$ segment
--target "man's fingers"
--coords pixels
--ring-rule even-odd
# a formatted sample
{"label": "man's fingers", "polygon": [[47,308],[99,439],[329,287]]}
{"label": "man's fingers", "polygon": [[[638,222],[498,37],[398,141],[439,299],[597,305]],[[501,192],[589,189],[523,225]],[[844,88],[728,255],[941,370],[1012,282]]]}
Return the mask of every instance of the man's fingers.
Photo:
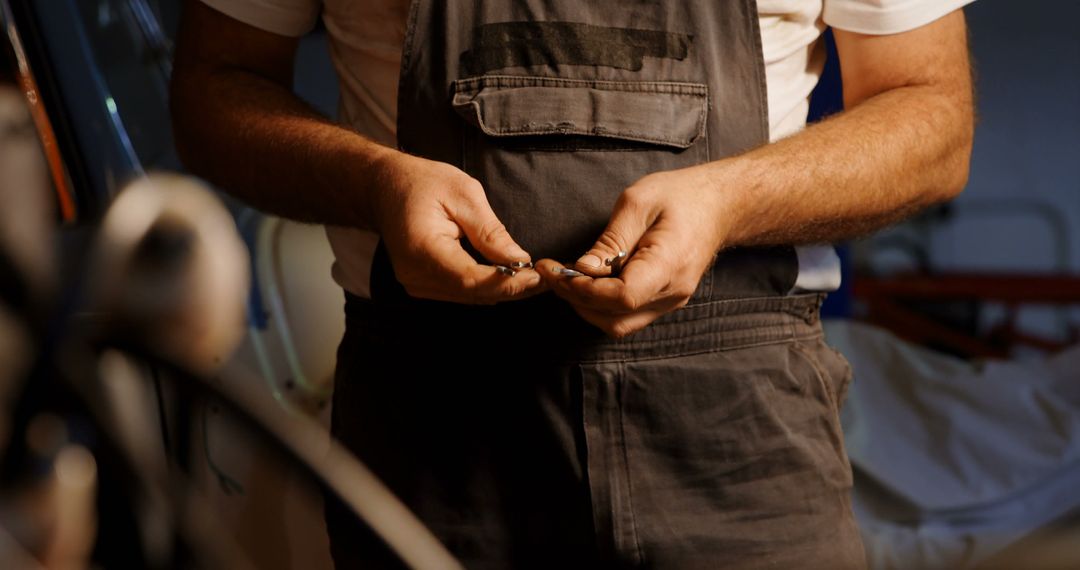
{"label": "man's fingers", "polygon": [[438,241],[431,249],[433,267],[428,268],[426,278],[415,280],[416,284],[408,290],[409,294],[418,297],[468,304],[492,304],[504,301],[521,299],[546,291],[547,287],[536,271],[529,269],[518,270],[513,276],[502,273],[496,267],[478,264],[461,246],[457,240],[444,239]]}
{"label": "man's fingers", "polygon": [[584,274],[551,259],[542,259],[536,262],[535,270],[549,285],[553,287],[562,283],[566,280]]}
{"label": "man's fingers", "polygon": [[464,280],[465,288],[462,292],[463,302],[474,304],[493,304],[506,301],[518,300],[533,296],[547,290],[546,284],[534,270],[528,269],[518,271],[512,276],[504,274],[491,266],[475,264],[466,271]]}
{"label": "man's fingers", "polygon": [[650,249],[643,249],[636,253],[626,264],[618,278],[578,279],[563,280],[560,285],[574,294],[584,303],[594,309],[616,314],[634,312],[671,293],[669,286],[672,276],[668,264],[664,263]]}
{"label": "man's fingers", "polygon": [[647,306],[659,299],[682,292],[675,291],[670,287],[672,274],[665,263],[650,249],[643,249],[632,257],[618,277],[605,277],[595,278],[570,271],[561,264],[548,259],[540,260],[535,267],[547,284],[562,297],[573,303],[611,314],[624,314],[634,312]]}
{"label": "man's fingers", "polygon": [[628,256],[632,254],[642,236],[648,229],[652,222],[646,209],[639,206],[633,201],[623,197],[617,203],[607,226],[594,245],[575,262],[574,269],[593,277],[601,277],[617,273],[620,255]]}
{"label": "man's fingers", "polygon": [[[691,292],[678,291],[669,282],[664,271],[656,271],[646,263],[652,255],[644,249],[636,259],[637,264],[629,264],[621,278],[594,278],[583,275],[578,276],[566,275],[563,265],[548,259],[539,260],[536,269],[554,292],[569,303],[582,318],[601,329],[610,336],[620,338],[642,329],[661,316],[686,304]],[[633,283],[640,283],[640,292],[636,292]]]}
{"label": "man's fingers", "polygon": [[512,239],[502,222],[498,219],[480,188],[469,192],[467,202],[456,206],[452,214],[455,222],[459,225],[471,244],[490,262],[501,265],[523,264],[531,261],[530,255]]}

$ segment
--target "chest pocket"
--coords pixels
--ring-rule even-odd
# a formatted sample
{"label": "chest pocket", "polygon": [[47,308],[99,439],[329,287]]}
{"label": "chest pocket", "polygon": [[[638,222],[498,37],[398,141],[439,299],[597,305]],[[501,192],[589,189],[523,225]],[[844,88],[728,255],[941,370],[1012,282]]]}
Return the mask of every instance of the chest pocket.
{"label": "chest pocket", "polygon": [[582,80],[531,76],[487,75],[453,82],[452,105],[466,123],[461,168],[484,184],[491,206],[513,236],[535,259],[547,257],[570,262],[592,245],[608,221],[614,203],[624,189],[645,174],[695,165],[709,160],[705,126],[709,106],[708,89],[704,84],[683,82]]}

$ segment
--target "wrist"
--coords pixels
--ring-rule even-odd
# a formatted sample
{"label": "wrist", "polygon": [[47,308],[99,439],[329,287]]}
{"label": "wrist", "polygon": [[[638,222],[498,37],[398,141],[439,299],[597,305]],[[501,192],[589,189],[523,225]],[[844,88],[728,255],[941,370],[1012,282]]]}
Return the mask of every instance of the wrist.
{"label": "wrist", "polygon": [[356,197],[354,217],[359,227],[381,233],[383,224],[382,217],[388,192],[400,177],[403,170],[401,163],[406,155],[394,149],[368,141],[362,141],[358,148],[353,148],[343,164],[348,165],[345,172],[344,188]]}
{"label": "wrist", "polygon": [[762,200],[759,190],[761,177],[751,173],[751,166],[742,158],[729,158],[703,165],[704,175],[709,192],[712,216],[715,221],[717,252],[732,247],[745,244],[749,239],[746,232],[753,227],[752,217],[760,204],[755,204],[753,200]]}

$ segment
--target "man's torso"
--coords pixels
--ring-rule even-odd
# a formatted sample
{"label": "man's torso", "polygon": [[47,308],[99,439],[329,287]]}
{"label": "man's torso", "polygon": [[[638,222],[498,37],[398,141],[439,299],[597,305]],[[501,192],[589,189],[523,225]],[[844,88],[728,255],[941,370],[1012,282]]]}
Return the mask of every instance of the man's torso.
{"label": "man's torso", "polygon": [[[341,83],[340,119],[364,135],[391,146],[396,144],[397,90],[402,45],[407,29],[409,0],[375,0],[364,2],[349,0],[324,0],[322,17],[328,32],[334,64]],[[760,0],[758,6],[766,80],[770,136],[773,141],[794,134],[804,127],[809,106],[809,95],[818,81],[825,57],[817,42],[824,27],[821,18],[821,0]],[[369,296],[370,266],[376,238],[370,233],[348,228],[328,228],[328,234],[336,256],[335,279],[347,290],[362,297]],[[799,277],[796,288],[812,290],[832,290],[840,284],[839,262],[831,246],[798,247]]]}

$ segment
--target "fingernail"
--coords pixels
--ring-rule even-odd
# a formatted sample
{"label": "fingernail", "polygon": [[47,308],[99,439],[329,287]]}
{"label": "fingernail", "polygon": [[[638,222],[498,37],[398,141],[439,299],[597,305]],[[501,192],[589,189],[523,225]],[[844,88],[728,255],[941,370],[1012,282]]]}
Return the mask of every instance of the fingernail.
{"label": "fingernail", "polygon": [[577,264],[597,269],[601,267],[601,262],[600,258],[592,254],[586,254],[577,260]]}
{"label": "fingernail", "polygon": [[577,277],[584,276],[584,274],[580,272],[570,269],[562,267],[554,267],[553,272],[557,274],[569,277]]}
{"label": "fingernail", "polygon": [[496,270],[500,273],[507,276],[512,277],[516,275],[516,271],[515,271],[509,267],[501,265],[495,265]]}
{"label": "fingernail", "polygon": [[510,267],[514,269],[530,269],[534,267],[534,265],[531,261],[529,262],[514,262],[510,264]]}

